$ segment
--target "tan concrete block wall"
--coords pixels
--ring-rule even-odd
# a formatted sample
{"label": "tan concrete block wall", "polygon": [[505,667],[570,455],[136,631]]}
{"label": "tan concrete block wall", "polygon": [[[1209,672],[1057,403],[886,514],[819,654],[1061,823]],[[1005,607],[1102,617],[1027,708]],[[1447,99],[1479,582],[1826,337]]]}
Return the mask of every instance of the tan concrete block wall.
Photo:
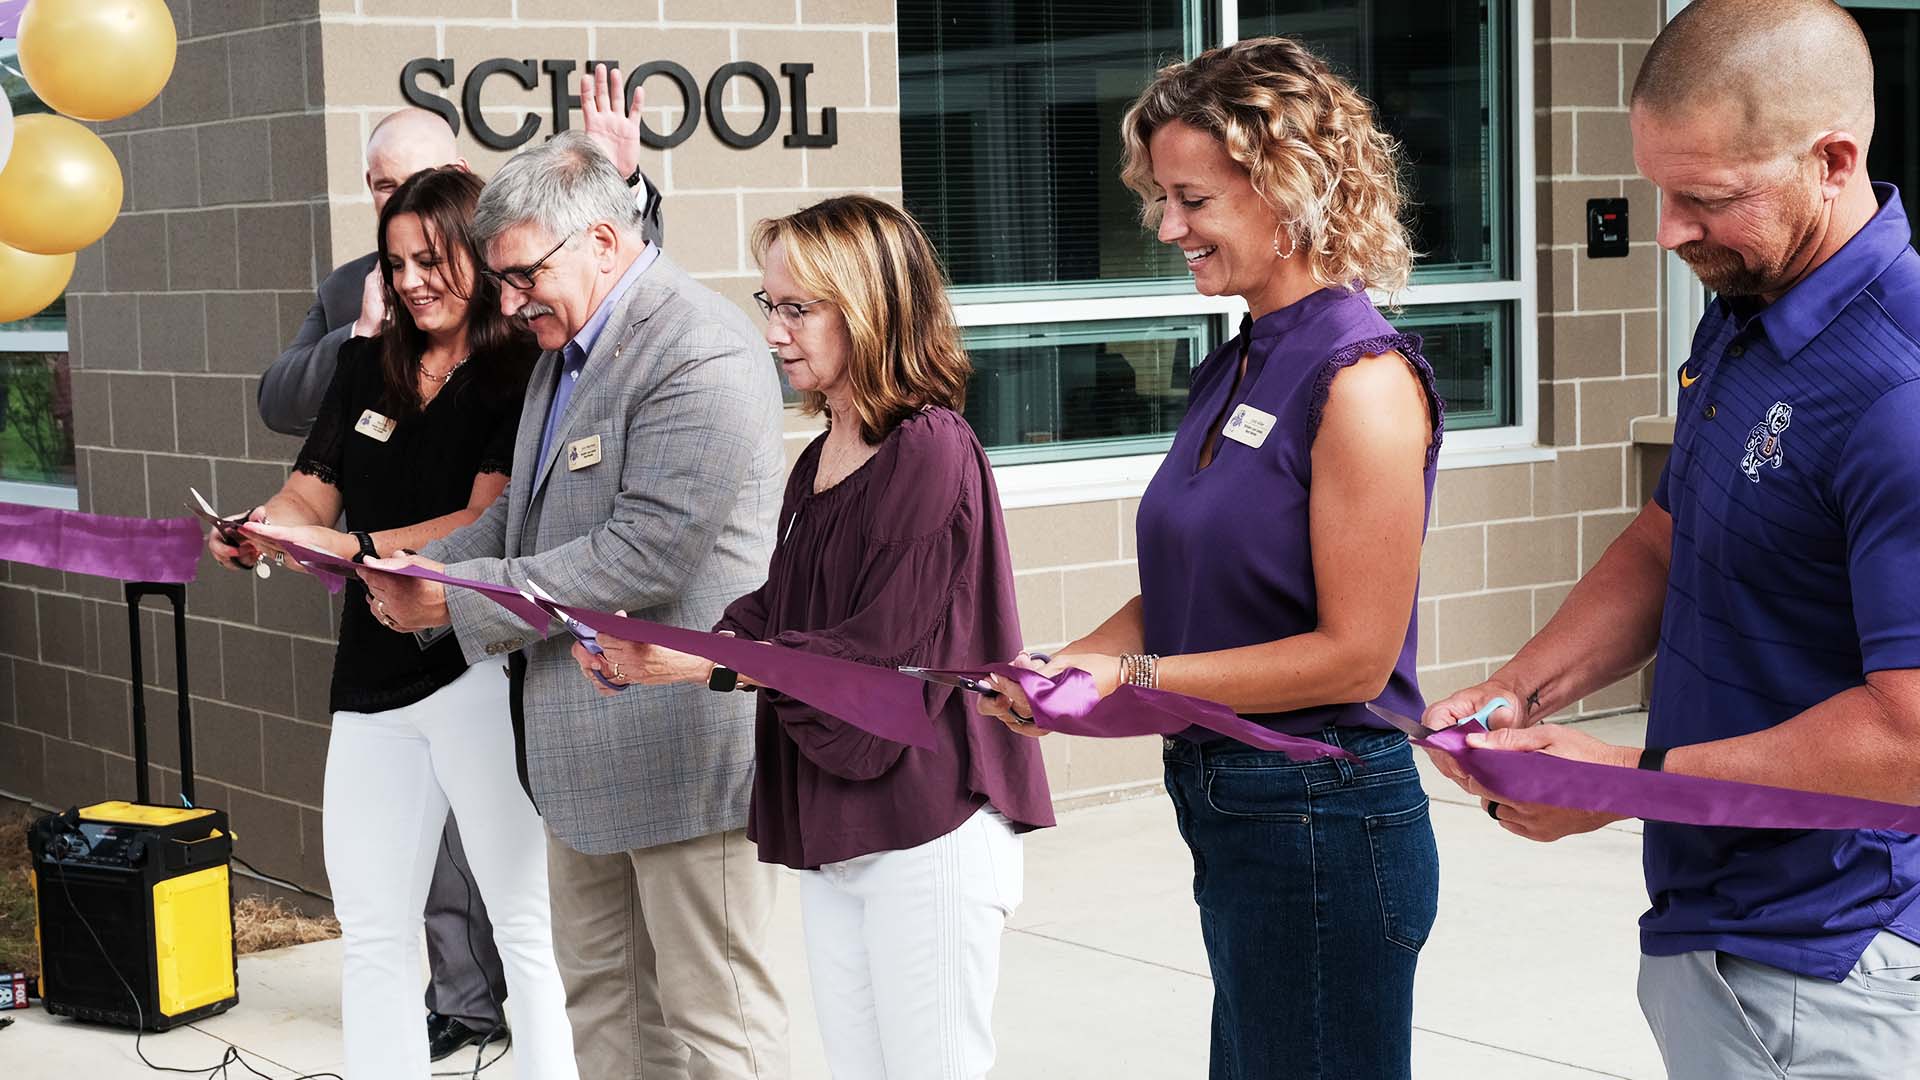
{"label": "tan concrete block wall", "polygon": [[[704,94],[711,76],[730,61],[754,61],[771,72],[782,96],[780,122],[769,139],[746,151],[729,147],[710,130],[703,99],[699,129],[675,148],[643,151],[642,166],[663,192],[668,255],[758,318],[750,298],[759,276],[747,242],[754,223],[834,194],[857,190],[896,202],[901,198],[894,5],[876,0],[703,0],[605,4],[574,0],[430,0],[341,0],[322,6],[331,240],[335,261],[351,259],[371,247],[374,216],[362,176],[364,139],[381,116],[404,105],[399,74],[414,57],[451,58],[456,64],[453,84],[443,89],[429,76],[418,84],[462,109],[466,77],[478,62],[492,58],[618,62],[625,72],[651,60],[672,60],[688,69]],[[553,134],[550,78],[543,72],[534,90],[503,74],[484,82],[481,114],[499,132],[514,131],[529,113],[540,120],[529,146]],[[838,143],[830,148],[786,147],[793,111],[782,63],[811,63],[815,68],[806,81],[807,132],[821,131],[823,108],[836,113]],[[663,134],[679,125],[686,106],[672,80],[656,76],[645,83],[647,123]],[[725,87],[723,115],[735,131],[751,131],[763,115],[763,99],[749,78],[735,77]],[[512,154],[483,147],[462,125],[461,150],[479,174],[489,175]],[[580,112],[574,109],[568,126],[580,127]],[[579,71],[568,86],[577,94]]]}

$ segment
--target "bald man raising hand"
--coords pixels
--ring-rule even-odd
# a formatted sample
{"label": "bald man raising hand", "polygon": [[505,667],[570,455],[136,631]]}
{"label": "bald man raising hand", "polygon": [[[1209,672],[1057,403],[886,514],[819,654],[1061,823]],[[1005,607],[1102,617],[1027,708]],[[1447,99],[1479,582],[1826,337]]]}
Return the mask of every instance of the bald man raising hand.
{"label": "bald man raising hand", "polygon": [[[1487,682],[1434,704],[1427,722],[1442,727],[1500,695],[1520,706],[1495,712],[1484,746],[1920,805],[1920,264],[1897,190],[1870,182],[1865,167],[1874,126],[1873,65],[1864,36],[1845,10],[1826,0],[1693,0],[1653,42],[1634,86],[1630,116],[1637,167],[1661,192],[1658,239],[1716,293],[1679,371],[1674,445],[1654,498],[1576,587],[1551,622]],[[1642,917],[1639,998],[1671,1076],[1677,1080],[1759,1077],[1920,1078],[1920,837],[1900,833],[1703,828],[1648,820],[1642,860],[1651,907]],[[1638,669],[1656,660],[1646,748],[1617,747],[1539,720]],[[1546,842],[1606,825],[1608,816],[1505,801],[1441,762],[1506,830]]]}
{"label": "bald man raising hand", "polygon": [[[299,331],[261,378],[256,401],[265,426],[282,434],[304,436],[309,432],[334,372],[340,345],[350,338],[377,335],[385,315],[384,292],[374,252],[337,266],[322,282]],[[630,109],[623,107],[620,70],[599,65],[581,78],[582,129],[599,144],[634,188],[646,240],[659,246],[664,244],[659,191],[639,170],[640,139],[637,125],[644,94],[636,87]],[[457,147],[453,131],[445,119],[425,109],[405,108],[378,121],[367,142],[365,182],[372,197],[376,219],[394,191],[416,171],[446,165],[468,166]]]}

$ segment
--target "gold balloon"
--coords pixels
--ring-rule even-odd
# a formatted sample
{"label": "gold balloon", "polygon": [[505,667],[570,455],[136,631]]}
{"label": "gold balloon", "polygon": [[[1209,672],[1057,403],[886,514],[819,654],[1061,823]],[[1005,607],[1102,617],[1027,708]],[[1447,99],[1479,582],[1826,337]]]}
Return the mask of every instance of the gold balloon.
{"label": "gold balloon", "polygon": [[37,95],[53,109],[76,119],[99,122],[121,118],[142,108],[158,95],[170,76],[176,57],[177,35],[170,11],[162,0],[30,0],[20,17],[17,35],[19,69]]}
{"label": "gold balloon", "polygon": [[103,141],[80,124],[62,116],[35,114],[17,118],[13,150],[4,170],[0,170],[0,241],[28,252],[50,255],[77,251],[96,242],[111,226],[121,207],[123,183],[118,163]]}
{"label": "gold balloon", "polygon": [[0,243],[0,323],[15,321],[37,314],[59,297],[66,287],[75,267],[76,257],[72,252],[54,255],[33,254]]}

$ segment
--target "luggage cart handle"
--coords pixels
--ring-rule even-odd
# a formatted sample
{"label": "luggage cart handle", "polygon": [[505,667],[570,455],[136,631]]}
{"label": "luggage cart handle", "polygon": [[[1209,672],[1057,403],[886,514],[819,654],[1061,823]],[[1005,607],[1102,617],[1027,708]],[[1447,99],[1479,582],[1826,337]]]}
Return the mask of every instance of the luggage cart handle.
{"label": "luggage cart handle", "polygon": [[150,805],[149,765],[140,609],[142,599],[149,595],[162,595],[170,601],[173,610],[175,638],[181,793],[190,805],[195,802],[191,718],[187,663],[186,593],[184,583],[126,582],[125,593],[128,611],[132,690],[132,717],[136,772],[137,802]]}

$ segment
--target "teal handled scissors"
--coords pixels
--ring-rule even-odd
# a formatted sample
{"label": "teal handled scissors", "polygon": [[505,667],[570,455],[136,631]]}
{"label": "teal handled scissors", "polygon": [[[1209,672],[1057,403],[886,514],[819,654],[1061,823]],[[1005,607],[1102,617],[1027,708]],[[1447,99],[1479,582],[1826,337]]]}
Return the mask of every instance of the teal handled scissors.
{"label": "teal handled scissors", "polygon": [[[1372,703],[1366,703],[1366,709],[1404,733],[1414,742],[1423,743],[1439,731],[1452,729],[1430,729],[1410,718]],[[1491,714],[1501,708],[1509,707],[1511,703],[1505,697],[1496,697],[1471,716],[1456,722],[1452,727],[1457,728],[1475,720],[1486,727]]]}

